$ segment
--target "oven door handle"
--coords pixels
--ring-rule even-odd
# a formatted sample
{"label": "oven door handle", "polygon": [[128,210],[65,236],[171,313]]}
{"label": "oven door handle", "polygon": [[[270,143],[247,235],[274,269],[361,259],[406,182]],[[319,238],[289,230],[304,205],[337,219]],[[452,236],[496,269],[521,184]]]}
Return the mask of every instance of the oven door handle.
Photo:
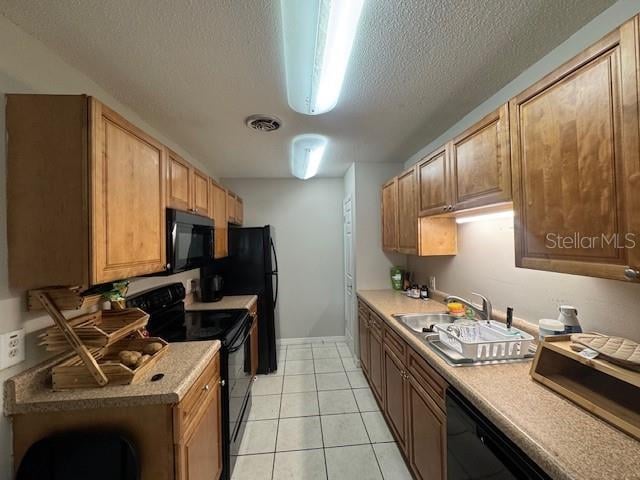
{"label": "oven door handle", "polygon": [[247,333],[243,336],[242,341],[238,342],[238,344],[234,345],[235,346],[229,348],[228,351],[229,353],[233,353],[239,350],[243,346],[250,335],[251,334],[251,330],[252,329],[248,328]]}

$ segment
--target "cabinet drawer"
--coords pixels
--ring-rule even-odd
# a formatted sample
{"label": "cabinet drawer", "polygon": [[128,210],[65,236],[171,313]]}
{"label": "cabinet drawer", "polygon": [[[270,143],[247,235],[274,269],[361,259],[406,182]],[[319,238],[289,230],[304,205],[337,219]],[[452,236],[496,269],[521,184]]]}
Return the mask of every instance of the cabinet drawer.
{"label": "cabinet drawer", "polygon": [[385,332],[384,343],[398,358],[404,364],[407,362],[406,357],[407,347],[405,341],[389,326],[385,324]]}
{"label": "cabinet drawer", "polygon": [[446,409],[445,402],[446,387],[447,385],[446,381],[431,367],[427,363],[424,359],[411,349],[408,349],[408,356],[407,369],[419,384],[430,396],[434,401],[443,411]]}
{"label": "cabinet drawer", "polygon": [[175,439],[176,443],[186,436],[192,427],[194,427],[201,410],[208,405],[208,397],[212,395],[216,388],[214,388],[220,377],[220,360],[218,352],[207,366],[203,372],[194,383],[182,400],[174,409],[174,425]]}

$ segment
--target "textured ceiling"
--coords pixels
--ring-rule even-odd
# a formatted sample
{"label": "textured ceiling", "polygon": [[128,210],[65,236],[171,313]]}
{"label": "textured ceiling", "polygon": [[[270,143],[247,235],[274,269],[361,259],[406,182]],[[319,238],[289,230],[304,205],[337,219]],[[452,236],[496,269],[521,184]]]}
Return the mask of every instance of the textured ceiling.
{"label": "textured ceiling", "polygon": [[[611,4],[609,0],[367,0],[340,101],[334,111],[312,118],[291,112],[286,101],[279,6],[278,0],[138,0],[126,2],[119,0],[0,0],[0,12],[86,74],[206,165],[219,177],[289,177],[288,158],[289,139],[300,133],[322,133],[331,138],[320,173],[324,176],[341,176],[352,161],[403,161]],[[246,129],[243,118],[254,113],[272,113],[285,122],[279,132],[263,134]]]}

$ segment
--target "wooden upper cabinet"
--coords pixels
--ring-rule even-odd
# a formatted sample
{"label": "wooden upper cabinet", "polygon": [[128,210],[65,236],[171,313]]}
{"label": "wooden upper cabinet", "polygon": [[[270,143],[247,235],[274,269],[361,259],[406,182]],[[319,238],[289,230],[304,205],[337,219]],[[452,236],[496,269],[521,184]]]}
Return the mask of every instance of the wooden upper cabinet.
{"label": "wooden upper cabinet", "polygon": [[227,193],[226,189],[212,180],[210,180],[210,195],[212,216],[214,221],[214,258],[222,258],[228,256],[228,230],[227,207]]}
{"label": "wooden upper cabinet", "polygon": [[28,95],[7,95],[6,119],[7,125],[7,220],[9,283],[13,289],[30,289],[56,285],[65,286],[87,286],[114,280],[163,271],[166,264],[165,233],[165,177],[166,159],[164,146],[95,99],[82,95]]}
{"label": "wooden upper cabinet", "polygon": [[[516,265],[521,267],[625,280],[636,280],[634,272],[640,269],[640,199],[640,151],[638,139],[637,28],[635,21],[630,21],[510,101],[514,207],[516,212],[515,227]],[[624,249],[627,234],[636,235],[634,246],[630,241]]]}
{"label": "wooden upper cabinet", "polygon": [[209,177],[205,174],[195,168],[188,162],[182,158],[176,153],[168,149],[168,160],[167,177],[167,207],[192,212],[203,216],[212,217],[209,186]]}
{"label": "wooden upper cabinet", "polygon": [[381,207],[382,211],[382,244],[383,250],[392,251],[396,251],[398,247],[398,219],[397,215],[398,207],[398,183],[397,176],[382,186],[382,203]]}
{"label": "wooden upper cabinet", "polygon": [[236,224],[236,195],[228,189],[227,194],[227,213],[228,223]]}
{"label": "wooden upper cabinet", "polygon": [[204,216],[212,217],[210,202],[209,177],[205,174],[194,168],[193,167],[192,172],[193,198],[192,207],[194,213]]}
{"label": "wooden upper cabinet", "polygon": [[165,151],[164,146],[128,122],[122,117],[94,99],[90,102],[91,118],[91,170],[92,239],[91,243],[92,259],[92,269],[91,280],[94,284],[161,271],[165,268],[166,260],[165,235]]}
{"label": "wooden upper cabinet", "polygon": [[167,178],[167,207],[182,210],[190,210],[192,203],[192,194],[191,165],[174,152],[168,149],[167,155],[168,159]]}
{"label": "wooden upper cabinet", "polygon": [[448,144],[451,176],[451,200],[453,209],[459,210],[511,201],[511,176],[509,138],[509,126],[508,105],[507,103],[468,129]]}
{"label": "wooden upper cabinet", "polygon": [[449,173],[448,156],[446,147],[442,147],[433,153],[418,164],[417,169],[419,188],[419,200],[418,207],[420,216],[424,216],[436,214],[441,214],[447,211],[450,204],[449,189]]}
{"label": "wooden upper cabinet", "polygon": [[417,190],[416,169],[413,168],[398,176],[397,183],[398,206],[397,210],[398,222],[398,252],[406,254],[417,254],[418,244],[418,223],[417,200]]}

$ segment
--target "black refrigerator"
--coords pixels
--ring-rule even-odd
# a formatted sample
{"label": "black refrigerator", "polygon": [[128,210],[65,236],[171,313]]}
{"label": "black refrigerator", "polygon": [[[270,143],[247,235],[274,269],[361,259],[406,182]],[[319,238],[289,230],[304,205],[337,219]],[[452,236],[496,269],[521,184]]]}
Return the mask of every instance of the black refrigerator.
{"label": "black refrigerator", "polygon": [[223,291],[225,295],[235,295],[256,294],[258,298],[259,340],[259,358],[258,373],[264,374],[273,372],[277,370],[276,328],[276,315],[278,291],[278,265],[274,239],[274,228],[268,225],[263,227],[238,228],[230,227],[228,234],[228,257],[225,261],[223,268],[224,284]]}

